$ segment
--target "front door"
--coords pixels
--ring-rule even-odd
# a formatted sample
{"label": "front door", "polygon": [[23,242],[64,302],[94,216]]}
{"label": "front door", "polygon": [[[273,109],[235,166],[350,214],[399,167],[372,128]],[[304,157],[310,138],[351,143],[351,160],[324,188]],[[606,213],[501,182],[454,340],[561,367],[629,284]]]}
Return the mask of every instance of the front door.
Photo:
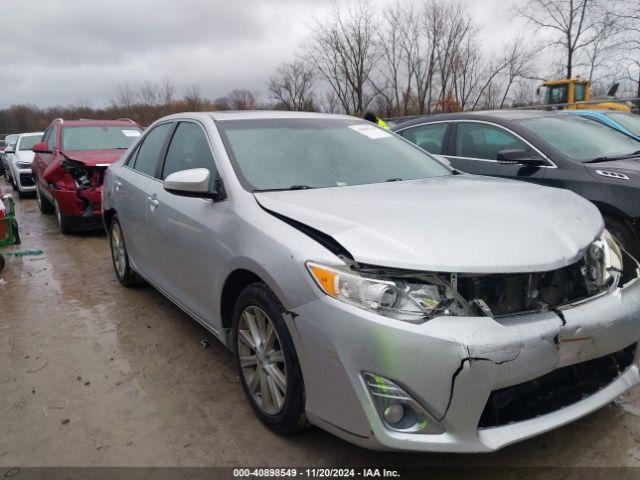
{"label": "front door", "polygon": [[[223,230],[222,226],[229,217],[226,202],[215,202],[209,199],[180,196],[165,191],[161,183],[156,183],[152,194],[157,203],[157,208],[149,210],[147,223],[150,237],[157,239],[149,244],[150,253],[157,268],[158,286],[170,295],[177,302],[204,321],[213,325],[214,313],[214,293],[218,260],[226,255],[228,250],[216,233]],[[178,124],[168,148],[161,176],[163,180],[172,173],[197,168],[207,168],[211,175],[210,188],[213,192],[217,171],[208,137],[203,127],[195,122],[183,121]]]}
{"label": "front door", "polygon": [[447,156],[455,168],[467,173],[507,178],[536,183],[543,183],[548,166],[535,167],[512,164],[502,164],[497,162],[497,154],[502,150],[515,149],[524,150],[532,154],[541,155],[533,147],[512,132],[503,127],[489,123],[470,121],[454,122],[448,149]]}

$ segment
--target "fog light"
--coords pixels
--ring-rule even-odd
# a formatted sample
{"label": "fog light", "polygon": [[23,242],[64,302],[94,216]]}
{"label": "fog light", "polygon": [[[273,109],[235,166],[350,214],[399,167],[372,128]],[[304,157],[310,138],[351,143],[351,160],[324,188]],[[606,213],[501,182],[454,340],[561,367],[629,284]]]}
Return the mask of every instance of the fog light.
{"label": "fog light", "polygon": [[392,430],[406,433],[439,434],[444,432],[443,427],[415,400],[403,389],[393,382],[381,376],[364,372],[363,377],[378,412],[385,426]]}
{"label": "fog light", "polygon": [[384,414],[384,418],[388,423],[393,425],[401,422],[405,415],[405,411],[404,407],[400,404],[392,404],[385,409]]}

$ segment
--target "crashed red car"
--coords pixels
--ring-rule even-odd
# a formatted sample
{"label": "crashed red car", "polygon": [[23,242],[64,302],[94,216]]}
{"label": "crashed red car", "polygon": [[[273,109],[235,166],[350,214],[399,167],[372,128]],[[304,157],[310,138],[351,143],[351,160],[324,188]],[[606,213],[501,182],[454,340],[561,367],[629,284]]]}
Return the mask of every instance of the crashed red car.
{"label": "crashed red car", "polygon": [[65,233],[102,228],[101,211],[101,190],[105,171],[110,164],[116,161],[129,146],[141,133],[143,127],[131,120],[82,120],[66,121],[62,119],[56,119],[47,128],[40,142],[31,149],[35,152],[32,168],[39,208],[42,213],[55,213],[61,231]]}

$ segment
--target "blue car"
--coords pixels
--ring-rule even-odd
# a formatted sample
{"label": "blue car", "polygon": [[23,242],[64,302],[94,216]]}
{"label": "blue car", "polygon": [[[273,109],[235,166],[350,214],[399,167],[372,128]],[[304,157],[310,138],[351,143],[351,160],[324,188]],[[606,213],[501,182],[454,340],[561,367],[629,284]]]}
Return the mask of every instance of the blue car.
{"label": "blue car", "polygon": [[640,140],[640,116],[630,113],[611,110],[567,110],[562,112],[563,113],[582,116],[604,124],[621,132]]}

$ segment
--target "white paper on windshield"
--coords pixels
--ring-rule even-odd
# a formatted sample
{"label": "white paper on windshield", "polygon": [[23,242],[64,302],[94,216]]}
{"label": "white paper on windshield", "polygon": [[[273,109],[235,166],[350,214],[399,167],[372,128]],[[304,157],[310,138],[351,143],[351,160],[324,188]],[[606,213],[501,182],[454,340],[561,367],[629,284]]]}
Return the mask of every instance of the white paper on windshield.
{"label": "white paper on windshield", "polygon": [[125,136],[130,137],[139,137],[140,135],[140,131],[136,130],[122,130],[122,132]]}
{"label": "white paper on windshield", "polygon": [[350,128],[372,139],[377,139],[391,137],[390,133],[384,130],[373,125],[363,124],[358,124],[356,125],[349,125],[349,129]]}

